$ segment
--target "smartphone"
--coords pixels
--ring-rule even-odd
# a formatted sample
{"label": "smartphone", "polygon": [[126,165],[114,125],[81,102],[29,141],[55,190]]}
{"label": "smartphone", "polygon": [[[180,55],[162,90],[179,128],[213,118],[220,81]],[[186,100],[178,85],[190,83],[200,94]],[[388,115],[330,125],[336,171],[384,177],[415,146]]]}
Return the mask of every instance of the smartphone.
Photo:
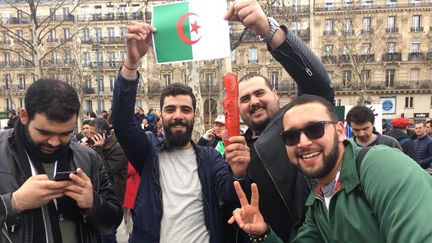
{"label": "smartphone", "polygon": [[69,179],[69,174],[73,173],[74,174],[78,173],[75,171],[63,171],[61,172],[57,172],[54,177],[54,181],[60,181],[69,180],[70,178]]}

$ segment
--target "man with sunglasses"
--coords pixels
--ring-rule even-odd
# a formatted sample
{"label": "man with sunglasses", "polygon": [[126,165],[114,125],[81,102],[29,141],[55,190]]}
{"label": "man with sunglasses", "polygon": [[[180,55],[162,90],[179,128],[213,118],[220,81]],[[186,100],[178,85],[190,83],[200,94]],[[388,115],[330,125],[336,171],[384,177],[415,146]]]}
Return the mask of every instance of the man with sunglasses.
{"label": "man with sunglasses", "polygon": [[[352,140],[346,140],[344,124],[338,121],[335,108],[329,101],[317,96],[305,95],[299,97],[289,104],[283,117],[284,131],[281,135],[289,158],[305,175],[318,181],[312,190],[306,203],[308,209],[304,223],[293,242],[432,242],[432,228],[429,221],[432,216],[430,204],[432,197],[432,177],[425,172],[409,157],[397,150],[381,145],[370,147],[357,170],[356,156],[362,148],[357,146]],[[262,217],[258,207],[259,196],[256,185],[252,185],[252,196],[250,205],[239,185],[234,184],[242,206],[234,211],[230,223],[235,222],[254,239],[260,239],[256,242],[282,242]]]}
{"label": "man with sunglasses", "polygon": [[[288,243],[295,234],[296,230],[303,221],[305,210],[304,204],[309,190],[308,184],[304,177],[292,164],[288,163],[284,145],[281,140],[277,138],[282,131],[282,113],[280,107],[278,94],[276,90],[266,77],[255,73],[251,73],[246,75],[239,80],[239,104],[240,114],[248,129],[245,133],[246,140],[251,151],[251,160],[249,166],[249,176],[262,188],[262,194],[260,207],[264,216],[281,238]],[[266,16],[256,0],[236,0],[231,5],[226,15],[227,19],[240,22],[256,34],[261,36],[271,54],[284,68],[296,82],[298,89],[298,95],[307,94],[314,94],[322,96],[333,102],[334,92],[330,84],[330,79],[323,65],[313,52],[306,46],[304,42],[285,26],[277,24],[275,20]],[[228,243],[235,240],[227,240]],[[229,210],[230,215],[233,210]]]}

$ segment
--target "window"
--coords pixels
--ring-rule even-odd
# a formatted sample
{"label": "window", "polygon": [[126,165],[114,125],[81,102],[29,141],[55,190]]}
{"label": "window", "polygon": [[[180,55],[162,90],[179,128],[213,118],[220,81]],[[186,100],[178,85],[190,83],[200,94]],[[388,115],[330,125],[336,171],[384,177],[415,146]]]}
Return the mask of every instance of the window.
{"label": "window", "polygon": [[206,83],[209,88],[211,88],[213,85],[213,73],[206,73],[205,76]]}
{"label": "window", "polygon": [[25,99],[23,98],[19,98],[19,103],[20,107],[24,107],[25,105]]}
{"label": "window", "polygon": [[56,29],[51,29],[53,30],[50,30],[49,38],[49,42],[56,42]]}
{"label": "window", "polygon": [[73,84],[72,78],[72,74],[70,73],[66,73],[64,76],[65,82],[70,85],[72,86],[76,86]]}
{"label": "window", "polygon": [[17,40],[18,42],[22,42],[23,38],[24,38],[23,31],[21,30],[17,30],[16,34],[17,36]]}
{"label": "window", "polygon": [[184,84],[187,85],[188,81],[188,76],[186,72],[183,72],[182,75]]}
{"label": "window", "polygon": [[371,18],[369,17],[364,17],[363,20],[363,25],[362,23],[363,30],[362,28],[363,33],[371,33]]}
{"label": "window", "polygon": [[102,75],[98,75],[96,76],[96,80],[98,91],[99,92],[104,92],[104,79]]}
{"label": "window", "polygon": [[352,72],[348,70],[344,71],[343,70],[342,77],[342,83],[344,87],[349,87],[350,83],[351,85],[352,77]]}
{"label": "window", "polygon": [[387,20],[387,32],[396,32],[396,16],[389,16]]}
{"label": "window", "polygon": [[410,72],[410,81],[417,82],[419,81],[419,77],[420,71],[419,69],[411,69]]}
{"label": "window", "polygon": [[277,71],[272,71],[270,76],[271,78],[270,80],[272,87],[277,89],[278,88],[279,72]]}
{"label": "window", "polygon": [[332,10],[334,6],[333,0],[325,0],[325,7],[324,5],[325,10]]}
{"label": "window", "polygon": [[292,24],[292,31],[298,35],[300,35],[301,26],[300,21],[293,21]]}
{"label": "window", "polygon": [[325,30],[324,35],[332,35],[333,33],[333,19],[326,19],[325,22]]}
{"label": "window", "polygon": [[343,0],[343,6],[345,9],[349,9],[353,7],[353,0]]}
{"label": "window", "polygon": [[10,38],[7,31],[3,31],[3,44],[9,44],[11,43]]}
{"label": "window", "polygon": [[90,52],[84,52],[83,55],[84,66],[87,67],[91,66],[91,59]]}
{"label": "window", "polygon": [[421,24],[421,16],[419,15],[414,15],[412,18],[412,30],[413,32],[417,32],[422,31]]}
{"label": "window", "polygon": [[98,113],[102,112],[101,111],[105,109],[104,106],[104,100],[99,100],[97,101],[98,105]]}
{"label": "window", "polygon": [[70,11],[69,12],[69,7],[63,7],[63,18],[65,19],[69,19],[69,15]]}
{"label": "window", "polygon": [[396,43],[394,42],[388,42],[387,45],[387,53],[395,53],[396,49]]}
{"label": "window", "polygon": [[110,51],[109,53],[108,51],[108,61],[109,67],[113,68],[116,67],[115,52]]}
{"label": "window", "polygon": [[92,84],[91,77],[89,76],[84,76],[85,88],[89,89],[92,88]]}
{"label": "window", "polygon": [[56,19],[56,8],[51,8],[49,9],[50,15],[50,19],[51,21],[55,21]]}
{"label": "window", "polygon": [[100,50],[96,50],[96,59],[97,65],[102,65],[103,59],[103,52]]}
{"label": "window", "polygon": [[17,13],[17,17],[18,23],[22,23],[23,19],[23,14],[22,10],[19,10],[18,8]]}
{"label": "window", "polygon": [[26,89],[26,85],[25,76],[24,74],[18,74],[19,89],[21,90],[25,90]]}
{"label": "window", "polygon": [[5,103],[6,111],[10,110],[10,108],[11,110],[13,106],[12,105],[12,100],[9,98],[5,98]]}
{"label": "window", "polygon": [[410,53],[420,53],[420,43],[411,43],[411,46]]}
{"label": "window", "polygon": [[69,50],[65,50],[64,53],[64,63],[67,64],[72,64],[72,62],[71,51]]}
{"label": "window", "polygon": [[51,53],[51,64],[57,64],[57,51],[55,50],[54,49]]}
{"label": "window", "polygon": [[248,59],[249,57],[248,62],[251,63],[256,63],[258,62],[257,49],[258,48],[249,48],[249,54]]}
{"label": "window", "polygon": [[349,55],[351,51],[351,45],[344,44],[342,48],[342,54],[345,55]]}
{"label": "window", "polygon": [[329,56],[333,55],[333,50],[334,46],[332,45],[325,45],[324,52],[324,54],[325,56]]}
{"label": "window", "polygon": [[125,27],[121,27],[120,30],[120,36],[121,38],[125,38],[125,36],[127,32],[127,28]]}
{"label": "window", "polygon": [[171,74],[163,74],[163,79],[165,83],[165,86],[167,86],[171,84]]}
{"label": "window", "polygon": [[141,13],[139,4],[132,4],[132,9],[131,7],[133,19],[140,19],[141,15],[142,15]]}
{"label": "window", "polygon": [[11,87],[11,81],[12,83],[11,79],[11,75],[8,73],[6,74],[4,74],[3,77],[4,77],[5,89],[10,89]]}
{"label": "window", "polygon": [[385,87],[392,87],[394,86],[395,78],[395,70],[393,69],[387,69],[386,72],[385,83]]}
{"label": "window", "polygon": [[92,100],[85,100],[84,107],[85,111],[89,112],[92,111],[93,111],[92,104]]}
{"label": "window", "polygon": [[387,0],[387,6],[390,7],[396,7],[397,1],[398,0]]}
{"label": "window", "polygon": [[371,43],[363,43],[362,46],[362,54],[371,54]]}
{"label": "window", "polygon": [[411,5],[416,6],[421,6],[421,0],[411,0]]}
{"label": "window", "polygon": [[341,106],[342,104],[341,103],[341,99],[336,99],[336,106]]}
{"label": "window", "polygon": [[114,88],[114,84],[115,82],[116,76],[112,75],[109,76],[110,87],[110,91],[112,92]]}
{"label": "window", "polygon": [[4,52],[3,55],[3,61],[5,66],[10,66],[11,64],[11,60],[10,53],[8,52]]}
{"label": "window", "polygon": [[96,42],[100,42],[102,38],[102,29],[100,28],[95,28]]}
{"label": "window", "polygon": [[343,33],[346,34],[352,34],[352,21],[351,19],[347,19],[347,18],[343,20]]}
{"label": "window", "polygon": [[122,51],[119,51],[119,55],[121,59],[121,60],[125,60],[126,58],[126,52],[124,50],[120,50]]}
{"label": "window", "polygon": [[368,82],[370,79],[370,70],[362,70],[361,73],[361,75],[363,82]]}
{"label": "window", "polygon": [[114,20],[115,16],[114,15],[114,6],[112,5],[108,5],[106,9],[106,18],[109,20]]}
{"label": "window", "polygon": [[84,28],[83,31],[83,41],[85,42],[89,42],[90,40],[90,32],[89,28]]}
{"label": "window", "polygon": [[127,18],[127,16],[126,5],[119,5],[119,11],[118,9],[119,18],[122,20]]}
{"label": "window", "polygon": [[373,0],[362,0],[362,6],[365,8],[371,8],[373,5]]}
{"label": "window", "polygon": [[98,5],[95,5],[94,8],[94,15],[93,20],[102,20],[102,6]]}
{"label": "window", "polygon": [[69,28],[64,28],[63,31],[63,38],[65,42],[69,40],[70,38],[70,32]]}
{"label": "window", "polygon": [[405,97],[405,108],[413,108],[413,97],[411,96],[407,97]]}
{"label": "window", "polygon": [[107,29],[108,31],[108,37],[110,42],[114,41],[115,37],[115,29],[113,28],[109,28]]}
{"label": "window", "polygon": [[17,55],[18,59],[18,65],[22,66],[23,65],[25,64],[24,56],[24,52],[23,51],[19,51]]}

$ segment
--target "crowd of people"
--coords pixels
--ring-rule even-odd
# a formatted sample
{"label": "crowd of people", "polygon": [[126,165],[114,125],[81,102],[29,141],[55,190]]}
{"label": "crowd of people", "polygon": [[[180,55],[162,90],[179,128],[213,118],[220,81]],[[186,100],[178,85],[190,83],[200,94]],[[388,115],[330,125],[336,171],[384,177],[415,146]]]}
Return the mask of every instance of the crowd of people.
{"label": "crowd of people", "polygon": [[288,104],[281,104],[278,94],[264,75],[251,73],[239,78],[239,106],[240,116],[248,128],[243,135],[226,137],[224,115],[217,116],[212,127],[195,143],[192,138],[196,115],[197,100],[190,87],[175,82],[164,88],[160,96],[160,110],[150,109],[146,114],[142,107],[136,107],[136,96],[141,75],[137,67],[150,48],[154,27],[145,23],[134,22],[126,29],[126,55],[114,85],[112,109],[98,115],[89,113],[89,119],[82,120],[82,131],[75,131],[79,115],[80,105],[76,91],[64,81],[43,78],[33,83],[27,91],[24,107],[11,115],[11,129],[0,133],[0,148],[3,152],[0,158],[0,219],[1,225],[0,243],[7,242],[61,243],[116,242],[116,231],[122,220],[128,229],[129,242],[216,242],[432,242],[432,229],[427,222],[432,216],[432,176],[432,154],[431,121],[413,123],[401,117],[391,120],[391,128],[382,135],[375,130],[375,115],[367,106],[356,105],[348,112],[345,123],[352,128],[353,138],[347,138],[344,122],[338,119],[333,101],[334,95],[330,79],[323,65],[312,51],[288,28],[267,17],[256,0],[235,0],[224,17],[228,20],[240,22],[266,42],[268,50],[297,83],[299,94]]}

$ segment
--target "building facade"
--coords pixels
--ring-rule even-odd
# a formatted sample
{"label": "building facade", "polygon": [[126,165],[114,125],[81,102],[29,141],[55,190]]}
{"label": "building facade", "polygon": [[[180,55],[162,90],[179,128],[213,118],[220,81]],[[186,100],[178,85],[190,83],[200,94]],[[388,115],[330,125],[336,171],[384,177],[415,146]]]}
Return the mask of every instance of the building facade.
{"label": "building facade", "polygon": [[[329,0],[281,2],[265,10],[301,37],[324,63],[335,88],[337,105],[353,105],[360,101],[376,104],[386,102],[383,118],[391,118],[403,115],[408,118],[418,116],[428,118],[432,105],[432,2],[423,0]],[[26,89],[36,77],[43,76],[62,79],[74,85],[81,95],[83,112],[108,110],[111,106],[113,84],[124,55],[124,38],[129,21],[151,21],[151,7],[137,1],[96,1],[80,3],[76,1],[62,5],[40,4],[37,8],[37,19],[31,19],[29,3],[17,1],[13,7],[5,3],[1,4],[0,47],[0,111],[22,108]],[[205,124],[209,125],[216,115],[222,112],[221,100],[223,95],[222,80],[225,71],[223,60],[217,60],[159,65],[155,64],[154,56],[151,52],[141,64],[142,79],[136,104],[146,109],[159,107],[159,96],[163,87],[172,82],[190,83],[191,76],[198,77]],[[231,55],[232,71],[240,77],[253,71],[267,76],[281,97],[281,105],[285,104],[296,95],[296,86],[292,79],[270,55],[266,46],[250,33],[246,33],[239,45],[233,50]],[[243,26],[231,25],[231,40],[237,40],[243,30]],[[149,5],[161,2],[150,1]]]}

